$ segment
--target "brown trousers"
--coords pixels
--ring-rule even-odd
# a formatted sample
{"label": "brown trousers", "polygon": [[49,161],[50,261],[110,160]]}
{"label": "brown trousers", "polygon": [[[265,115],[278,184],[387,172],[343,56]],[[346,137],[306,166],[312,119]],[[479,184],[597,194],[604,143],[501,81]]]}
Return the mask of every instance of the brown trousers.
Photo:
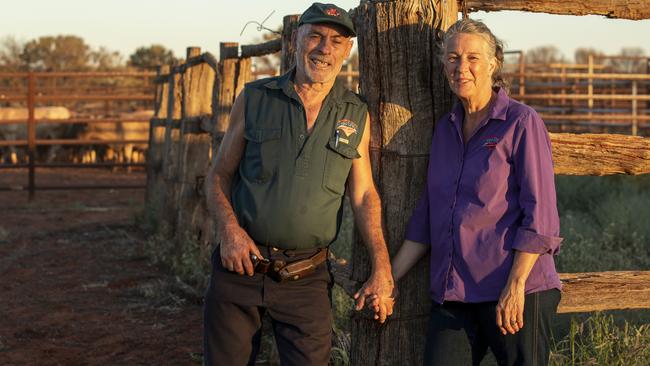
{"label": "brown trousers", "polygon": [[[330,273],[326,263],[319,265],[316,272],[300,280],[281,283],[277,282],[266,275],[256,274],[251,277],[230,272],[222,267],[218,246],[212,256],[212,272],[209,285],[205,294],[204,317],[204,365],[224,365],[233,366],[253,365],[260,349],[262,318],[266,312],[270,316],[282,365],[328,365],[330,356],[332,333],[332,318],[330,296],[332,281]],[[260,247],[261,254],[266,258],[292,261],[308,257],[314,252],[296,251],[276,251],[266,247]]]}

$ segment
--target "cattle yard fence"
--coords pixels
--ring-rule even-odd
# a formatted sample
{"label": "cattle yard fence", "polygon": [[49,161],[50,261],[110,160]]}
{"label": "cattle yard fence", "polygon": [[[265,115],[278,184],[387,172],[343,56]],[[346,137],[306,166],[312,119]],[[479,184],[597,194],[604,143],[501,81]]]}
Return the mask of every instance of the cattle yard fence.
{"label": "cattle yard fence", "polygon": [[[120,123],[123,119],[116,116],[117,111],[150,108],[155,98],[152,91],[151,79],[155,76],[155,72],[137,71],[126,71],[122,72],[0,72],[0,105],[18,105],[25,106],[27,113],[27,119],[10,119],[0,120],[0,128],[10,125],[26,125],[26,138],[0,141],[0,149],[27,148],[27,162],[20,162],[16,164],[0,164],[0,169],[28,168],[28,180],[25,186],[0,187],[0,191],[28,190],[30,199],[34,198],[35,190],[86,189],[105,189],[144,188],[144,185],[71,185],[61,186],[35,185],[36,168],[87,168],[146,167],[145,162],[115,161],[80,163],[62,162],[39,162],[36,158],[37,146],[86,146],[103,145],[148,144],[148,139],[127,139],[123,138],[103,139],[83,139],[72,135],[65,138],[38,138],[36,133],[38,125],[73,125],[112,124]],[[71,118],[61,119],[37,119],[35,111],[38,106],[55,104],[71,106],[74,112]],[[148,124],[151,118],[134,118],[128,122]]]}

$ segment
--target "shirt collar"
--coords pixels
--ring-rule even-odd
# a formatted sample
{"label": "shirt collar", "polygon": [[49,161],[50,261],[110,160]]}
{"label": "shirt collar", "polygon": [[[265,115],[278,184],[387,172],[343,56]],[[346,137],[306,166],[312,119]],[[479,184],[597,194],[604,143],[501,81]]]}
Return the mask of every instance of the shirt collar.
{"label": "shirt collar", "polygon": [[[485,121],[493,120],[491,119],[505,121],[506,119],[509,102],[509,98],[504,88],[500,87],[496,87],[492,89],[496,92],[496,96],[489,107],[488,114]],[[449,119],[453,123],[457,122],[461,123],[464,116],[464,110],[462,104],[457,100],[451,110]]]}
{"label": "shirt collar", "polygon": [[[285,95],[300,102],[300,99],[295,90],[293,81],[295,77],[296,68],[294,66],[284,74],[267,82],[264,86],[270,89],[281,89]],[[359,102],[358,98],[353,98],[347,90],[341,81],[337,78],[328,95],[325,100],[331,100],[334,104],[339,104],[347,102],[358,104]]]}

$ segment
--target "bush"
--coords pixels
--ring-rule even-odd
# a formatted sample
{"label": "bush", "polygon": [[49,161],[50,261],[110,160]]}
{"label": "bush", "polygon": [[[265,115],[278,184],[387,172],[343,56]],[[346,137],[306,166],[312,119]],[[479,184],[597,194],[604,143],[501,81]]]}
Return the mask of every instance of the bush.
{"label": "bush", "polygon": [[637,177],[620,176],[604,177],[561,177],[557,178],[558,206],[561,219],[561,234],[565,239],[562,245],[560,254],[557,258],[558,271],[571,272],[617,270],[642,270],[650,267],[650,252],[648,245],[650,238],[650,204],[650,178],[645,176]]}

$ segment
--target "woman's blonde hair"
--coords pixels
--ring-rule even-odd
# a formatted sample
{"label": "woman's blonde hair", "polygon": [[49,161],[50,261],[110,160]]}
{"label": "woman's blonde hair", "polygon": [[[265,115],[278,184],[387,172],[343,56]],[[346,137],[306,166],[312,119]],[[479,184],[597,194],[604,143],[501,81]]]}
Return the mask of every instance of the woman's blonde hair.
{"label": "woman's blonde hair", "polygon": [[504,60],[503,44],[482,21],[467,18],[459,20],[448,28],[442,38],[440,52],[440,58],[444,65],[446,58],[446,52],[449,41],[455,36],[462,33],[467,34],[472,34],[477,35],[483,38],[488,46],[488,51],[490,56],[495,58],[496,62],[496,66],[492,76],[492,82],[493,86],[503,87],[507,92],[508,86],[501,74]]}

